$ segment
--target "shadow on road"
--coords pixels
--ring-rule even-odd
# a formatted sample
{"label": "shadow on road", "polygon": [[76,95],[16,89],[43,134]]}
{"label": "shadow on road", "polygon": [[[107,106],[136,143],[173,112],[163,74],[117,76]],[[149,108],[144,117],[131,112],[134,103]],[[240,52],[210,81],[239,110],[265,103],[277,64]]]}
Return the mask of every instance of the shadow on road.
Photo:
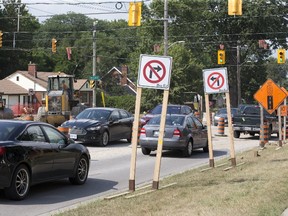
{"label": "shadow on road", "polygon": [[[76,199],[83,198],[86,200],[92,198],[89,196],[93,196],[112,189],[119,183],[114,181],[109,181],[101,179],[92,179],[88,178],[87,182],[83,185],[72,185],[67,179],[48,183],[39,184],[31,187],[28,197],[24,201],[17,202],[17,206],[26,205],[52,204],[59,203]],[[4,191],[0,189],[0,203],[8,205],[16,205],[15,201],[8,200],[4,195]]]}

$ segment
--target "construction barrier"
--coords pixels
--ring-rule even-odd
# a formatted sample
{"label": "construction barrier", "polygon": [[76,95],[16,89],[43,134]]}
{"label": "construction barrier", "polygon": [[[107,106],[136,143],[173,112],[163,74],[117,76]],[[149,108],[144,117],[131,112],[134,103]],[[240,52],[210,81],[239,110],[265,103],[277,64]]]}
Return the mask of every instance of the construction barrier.
{"label": "construction barrier", "polygon": [[[262,146],[262,147],[267,143],[269,142],[269,124],[268,126],[267,122],[264,122],[262,126],[261,124],[260,131],[260,137],[259,135],[260,141],[260,146]],[[262,135],[262,133],[263,134],[263,138]],[[263,130],[263,133],[262,132]]]}
{"label": "construction barrier", "polygon": [[26,115],[24,119],[28,121],[34,121],[34,117],[31,115],[27,115],[27,117]]}
{"label": "construction barrier", "polygon": [[222,135],[223,137],[225,128],[224,118],[222,117],[220,117],[218,121],[218,135]]}
{"label": "construction barrier", "polygon": [[60,126],[56,128],[58,129],[58,130],[63,133],[68,137],[69,137],[69,128],[67,127],[62,127]]}
{"label": "construction barrier", "polygon": [[284,137],[284,134],[285,128],[282,128],[282,140],[284,140],[288,139],[288,129],[286,126],[286,137]]}

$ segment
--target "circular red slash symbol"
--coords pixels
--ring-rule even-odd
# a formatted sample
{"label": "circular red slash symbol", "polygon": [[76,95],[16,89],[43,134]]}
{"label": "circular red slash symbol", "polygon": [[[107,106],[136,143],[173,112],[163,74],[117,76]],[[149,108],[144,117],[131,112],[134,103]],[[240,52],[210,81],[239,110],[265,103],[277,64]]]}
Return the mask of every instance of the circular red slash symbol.
{"label": "circular red slash symbol", "polygon": [[[152,60],[148,62],[144,65],[143,72],[144,77],[148,82],[153,83],[158,83],[162,81],[165,77],[166,73],[166,69],[164,64],[160,61],[156,60]],[[155,80],[151,80],[152,76],[156,76],[157,79]],[[152,65],[153,63],[157,64],[157,67],[153,67]],[[162,75],[159,75],[159,71],[160,71],[163,70]],[[149,73],[149,78],[147,75],[147,70]]]}
{"label": "circular red slash symbol", "polygon": [[[224,83],[224,78],[222,74],[217,72],[213,72],[215,73],[211,73],[208,77],[208,81],[207,79],[208,86],[212,89],[217,90],[223,87]],[[211,81],[213,82],[210,82]]]}

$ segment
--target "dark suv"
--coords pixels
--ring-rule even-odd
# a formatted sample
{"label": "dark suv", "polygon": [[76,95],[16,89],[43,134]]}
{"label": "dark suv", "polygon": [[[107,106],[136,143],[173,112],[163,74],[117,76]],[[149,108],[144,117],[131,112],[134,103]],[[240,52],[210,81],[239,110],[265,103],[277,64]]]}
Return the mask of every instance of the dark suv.
{"label": "dark suv", "polygon": [[[167,115],[170,114],[183,114],[187,115],[188,114],[193,113],[193,111],[191,107],[186,105],[170,104],[168,104],[167,109]],[[157,115],[160,115],[162,111],[162,104],[160,104],[158,105],[146,114],[141,118],[141,125],[145,125],[151,118]]]}

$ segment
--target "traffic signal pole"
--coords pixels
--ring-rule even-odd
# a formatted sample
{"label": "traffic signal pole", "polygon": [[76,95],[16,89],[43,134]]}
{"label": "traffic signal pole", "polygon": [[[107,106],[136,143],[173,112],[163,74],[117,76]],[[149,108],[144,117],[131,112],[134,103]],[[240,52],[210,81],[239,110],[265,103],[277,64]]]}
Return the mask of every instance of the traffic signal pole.
{"label": "traffic signal pole", "polygon": [[[97,76],[96,75],[96,22],[93,22],[93,77]],[[95,85],[93,89],[93,97],[92,106],[95,107],[96,107],[96,83],[95,81]]]}

